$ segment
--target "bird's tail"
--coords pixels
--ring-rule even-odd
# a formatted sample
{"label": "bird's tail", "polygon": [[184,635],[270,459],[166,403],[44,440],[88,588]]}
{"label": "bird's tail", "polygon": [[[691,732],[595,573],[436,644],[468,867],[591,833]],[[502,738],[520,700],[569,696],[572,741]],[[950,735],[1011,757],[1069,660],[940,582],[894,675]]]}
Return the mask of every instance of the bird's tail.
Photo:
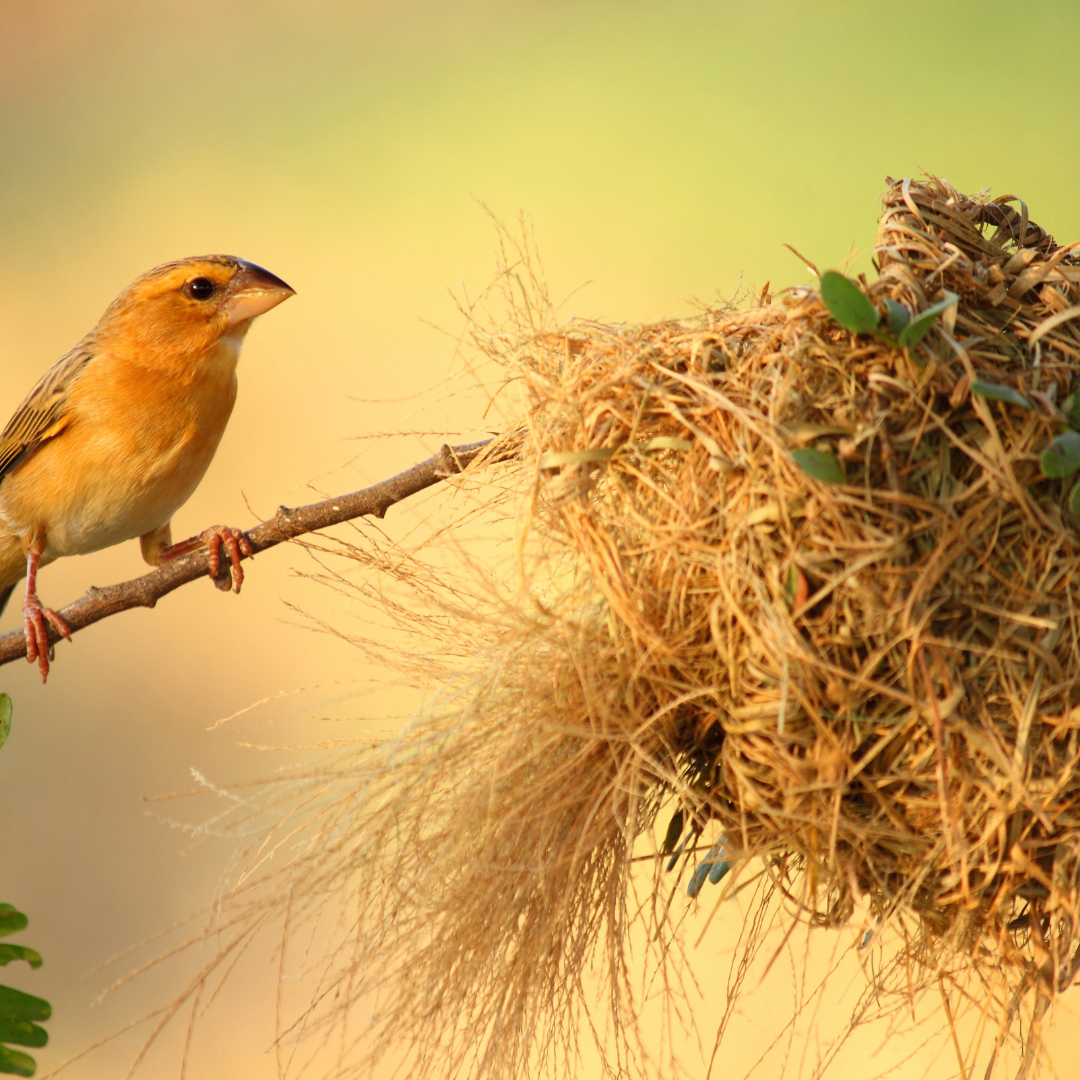
{"label": "bird's tail", "polygon": [[0,615],[2,615],[17,583],[14,583],[0,590]]}

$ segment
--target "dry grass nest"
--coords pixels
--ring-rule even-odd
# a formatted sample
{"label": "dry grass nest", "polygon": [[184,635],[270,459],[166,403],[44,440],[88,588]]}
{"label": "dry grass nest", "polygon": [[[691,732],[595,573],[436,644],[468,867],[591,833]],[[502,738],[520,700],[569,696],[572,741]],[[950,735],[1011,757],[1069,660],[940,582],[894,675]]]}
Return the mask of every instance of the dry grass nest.
{"label": "dry grass nest", "polygon": [[934,331],[910,350],[843,330],[814,290],[795,290],[742,312],[632,330],[577,328],[528,343],[519,358],[533,404],[527,448],[537,466],[545,521],[588,566],[590,583],[604,598],[599,651],[633,658],[631,678],[605,681],[620,725],[662,785],[678,773],[687,825],[722,824],[728,857],[796,857],[807,878],[799,900],[823,924],[843,924],[863,893],[881,914],[912,911],[928,935],[994,965],[1015,964],[1054,994],[1069,985],[1080,967],[1080,836],[1076,833],[1080,751],[1080,520],[1068,505],[1074,478],[1046,479],[1040,455],[1073,422],[1071,397],[1080,380],[1080,261],[1004,201],[970,199],[934,181],[890,185],[876,248],[879,279],[863,288],[872,303],[898,302],[917,314],[948,290],[958,297]]}
{"label": "dry grass nest", "polygon": [[[903,991],[938,985],[990,1015],[999,1041],[1023,1013],[1033,1024],[1021,1071],[1034,1068],[1041,1015],[1080,972],[1080,526],[1068,473],[1080,380],[1080,260],[1031,221],[1019,199],[965,196],[934,178],[889,183],[876,246],[877,280],[845,283],[833,307],[850,322],[853,288],[880,314],[872,332],[846,330],[811,287],[682,320],[635,328],[578,322],[558,327],[524,255],[504,275],[513,318],[472,332],[525,395],[496,449],[520,448],[516,462],[465,474],[479,497],[518,507],[517,589],[467,602],[441,572],[408,571],[428,607],[428,639],[464,657],[426,714],[398,735],[297,778],[318,792],[282,829],[298,852],[276,877],[234,892],[225,925],[246,930],[275,911],[297,926],[336,896],[347,916],[319,976],[324,1020],[308,1013],[305,1025],[322,1031],[362,997],[378,1035],[343,1047],[341,1063],[408,1041],[420,1074],[513,1076],[576,1060],[587,967],[609,988],[608,1036],[590,1013],[614,1074],[661,1068],[625,1041],[639,1013],[625,944],[637,919],[665,942],[668,855],[678,853],[693,890],[731,866],[725,888],[756,867],[797,917],[833,928],[868,910],[870,925],[899,927]],[[633,861],[645,851],[656,870],[644,900],[634,891]],[[378,569],[386,565],[361,544],[350,553]],[[435,652],[416,653],[418,672]]]}

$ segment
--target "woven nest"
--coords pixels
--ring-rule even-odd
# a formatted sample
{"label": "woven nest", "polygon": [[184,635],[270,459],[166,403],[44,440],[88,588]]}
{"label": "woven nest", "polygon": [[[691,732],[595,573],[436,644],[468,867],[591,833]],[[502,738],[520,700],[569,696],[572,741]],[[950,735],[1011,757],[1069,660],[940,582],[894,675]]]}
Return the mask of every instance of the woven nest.
{"label": "woven nest", "polygon": [[[1067,507],[1073,479],[1045,480],[1039,454],[1070,422],[1060,407],[1080,382],[1080,264],[1004,201],[967,199],[941,182],[890,185],[876,248],[879,279],[865,290],[878,305],[887,297],[920,312],[946,289],[959,296],[959,307],[916,349],[905,350],[842,330],[813,290],[798,290],[738,314],[633,331],[581,330],[546,337],[521,359],[535,406],[530,437],[548,510],[604,595],[612,644],[637,656],[637,675],[621,689],[627,710],[648,724],[657,759],[689,777],[688,820],[717,819],[726,831],[728,855],[797,854],[811,878],[805,901],[830,925],[849,919],[855,890],[869,895],[880,912],[913,909],[932,936],[1026,969],[1038,953],[1041,978],[1051,994],[1068,986],[1080,966],[1080,844],[1072,814],[1079,795],[1080,655],[1078,644],[1080,521]],[[816,482],[797,453],[809,447],[841,464],[841,483]],[[1012,389],[1025,406],[971,393],[972,383]]]}
{"label": "woven nest", "polygon": [[842,328],[813,289],[795,289],[746,310],[631,330],[581,325],[534,339],[516,354],[532,403],[527,449],[536,464],[545,527],[587,566],[588,588],[603,595],[587,696],[595,700],[603,659],[619,658],[604,721],[631,735],[640,775],[679,795],[665,847],[694,848],[711,821],[719,823],[726,863],[766,858],[777,883],[816,924],[842,926],[861,900],[882,920],[915,916],[908,953],[933,972],[958,968],[1000,990],[1000,978],[1047,1001],[1071,985],[1080,969],[1080,744],[1080,519],[1068,507],[1075,478],[1045,479],[1040,455],[1070,424],[1080,365],[1080,261],[1030,220],[1018,199],[969,198],[933,179],[889,183],[876,245],[877,281],[860,283],[876,309],[919,313],[945,298],[942,316],[913,348]]}
{"label": "woven nest", "polygon": [[[1046,479],[1044,450],[1070,428],[1080,368],[1080,263],[1008,199],[968,198],[935,179],[889,183],[876,248],[877,280],[857,288],[884,317],[877,334],[844,330],[813,288],[801,288],[688,320],[631,329],[578,322],[559,328],[522,248],[503,277],[511,321],[472,327],[475,342],[525,394],[490,457],[517,461],[464,474],[480,508],[519,506],[515,582],[469,598],[459,573],[365,542],[337,549],[367,565],[366,604],[422,635],[414,666],[422,681],[437,654],[450,661],[443,695],[402,734],[271,787],[267,799],[299,798],[303,814],[275,827],[293,855],[284,870],[234,890],[212,930],[221,966],[254,928],[280,912],[298,942],[305,919],[325,930],[328,897],[349,914],[318,968],[320,1005],[298,1026],[325,1035],[360,1000],[376,1031],[343,1048],[338,1072],[409,1043],[416,1075],[515,1077],[578,1063],[586,969],[608,990],[607,1066],[616,1074],[653,1071],[647,1054],[626,1048],[639,1014],[627,943],[640,919],[654,941],[668,941],[669,855],[678,852],[692,892],[731,867],[726,884],[762,873],[796,918],[839,927],[858,909],[870,929],[896,927],[901,947],[873,990],[934,986],[997,1021],[995,1046],[1022,1021],[1028,1041],[1019,1071],[1035,1066],[1040,1018],[1080,970],[1080,581],[1080,519],[1069,509],[1074,477]],[[925,336],[897,345],[898,327],[944,301]],[[390,567],[418,602],[388,601],[384,575]],[[633,901],[636,859],[659,902]]]}

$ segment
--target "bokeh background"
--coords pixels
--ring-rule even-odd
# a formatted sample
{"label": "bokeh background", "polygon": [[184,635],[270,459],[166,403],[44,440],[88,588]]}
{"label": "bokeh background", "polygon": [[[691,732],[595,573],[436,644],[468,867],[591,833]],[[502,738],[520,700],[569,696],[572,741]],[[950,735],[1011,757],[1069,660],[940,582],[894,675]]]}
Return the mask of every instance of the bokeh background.
{"label": "bokeh background", "polygon": [[[934,171],[963,189],[1019,194],[1060,241],[1080,238],[1080,100],[1075,87],[1080,7],[1074,0],[914,0],[902,6],[877,0],[303,0],[33,0],[0,0],[0,412],[9,413],[43,370],[89,329],[118,290],[146,267],[182,255],[221,250],[260,262],[292,283],[298,296],[256,324],[244,350],[238,408],[207,478],[173,525],[177,537],[215,522],[247,526],[279,505],[360,487],[424,457],[448,435],[465,440],[484,430],[479,397],[438,391],[455,369],[456,294],[478,292],[493,275],[495,232],[480,203],[505,220],[528,214],[562,313],[629,321],[654,320],[771,280],[773,289],[808,280],[786,241],[820,264],[866,268],[883,178]],[[306,629],[297,607],[345,630],[364,622],[357,605],[302,576],[313,567],[304,551],[282,548],[255,561],[241,599],[195,583],[149,610],[110,619],[61,647],[47,688],[21,663],[0,672],[16,706],[12,736],[0,755],[1,897],[31,914],[25,941],[47,957],[41,972],[5,968],[2,980],[51,999],[55,1011],[41,1072],[167,999],[174,975],[157,971],[95,1008],[94,998],[128,967],[102,962],[212,900],[229,860],[229,846],[169,827],[170,806],[145,798],[193,787],[193,770],[218,784],[264,774],[284,760],[236,744],[287,740],[314,724],[349,732],[390,722],[414,705],[340,639]],[[275,1076],[270,947],[253,953],[199,1030],[187,1076],[255,1080]],[[143,572],[135,543],[47,568],[40,590],[57,607],[85,590]],[[794,977],[750,990],[723,1053],[723,1075],[743,1076],[754,1063]],[[884,1028],[833,1076],[953,1077],[956,1061],[936,1045],[905,1060],[915,1044],[881,1046]],[[1059,1077],[1080,1077],[1080,1008],[1066,999],[1050,1036]],[[726,970],[722,934],[694,949],[706,998],[718,1016]],[[121,1039],[69,1067],[72,1078],[121,1077],[135,1043]],[[753,1076],[810,1076],[816,1058],[804,1049],[765,1059]],[[179,1033],[149,1054],[141,1076],[176,1077]],[[822,1024],[859,989],[849,972],[822,1004]],[[686,1040],[687,1075],[704,1076],[696,1041]],[[268,697],[271,702],[211,732],[213,722]],[[715,1016],[703,1005],[700,1018],[707,1055]],[[423,507],[396,511],[398,530],[423,516]]]}

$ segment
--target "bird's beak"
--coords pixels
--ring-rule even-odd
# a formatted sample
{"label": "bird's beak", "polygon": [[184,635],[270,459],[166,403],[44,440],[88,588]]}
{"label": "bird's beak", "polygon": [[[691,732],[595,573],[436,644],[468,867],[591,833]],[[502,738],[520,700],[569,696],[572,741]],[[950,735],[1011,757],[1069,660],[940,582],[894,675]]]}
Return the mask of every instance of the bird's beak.
{"label": "bird's beak", "polygon": [[278,277],[258,265],[238,259],[239,269],[228,286],[223,306],[230,328],[267,312],[294,294],[294,290]]}

